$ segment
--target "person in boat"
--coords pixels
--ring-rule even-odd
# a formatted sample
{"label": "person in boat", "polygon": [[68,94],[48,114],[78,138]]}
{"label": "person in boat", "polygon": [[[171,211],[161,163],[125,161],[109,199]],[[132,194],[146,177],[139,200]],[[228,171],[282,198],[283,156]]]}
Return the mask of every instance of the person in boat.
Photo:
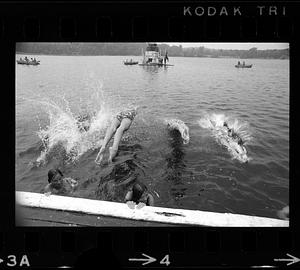
{"label": "person in boat", "polygon": [[136,182],[132,187],[132,189],[128,191],[125,197],[125,202],[128,203],[129,203],[128,205],[130,208],[130,203],[132,204],[133,203],[143,206],[143,204],[149,206],[154,206],[154,198],[149,192],[144,184],[140,182]]}
{"label": "person in boat", "polygon": [[58,169],[52,169],[48,171],[48,184],[44,189],[44,191],[45,195],[56,194],[62,194],[69,193],[75,190],[75,189],[78,185],[77,181],[69,177],[67,178],[63,178],[63,173]]}
{"label": "person in boat", "polygon": [[29,60],[26,55],[25,58],[24,58],[26,62],[29,62]]}
{"label": "person in boat", "polygon": [[242,140],[236,132],[233,132],[235,131],[231,128],[229,128],[227,122],[224,122],[223,126],[227,128],[227,132],[228,136],[234,139],[239,145],[243,145],[243,141]]}
{"label": "person in boat", "polygon": [[114,141],[112,147],[109,148],[109,157],[108,162],[112,162],[113,158],[117,155],[118,147],[121,139],[125,131],[127,131],[130,127],[136,115],[137,115],[138,107],[137,107],[123,111],[120,112],[114,117],[110,127],[107,129],[106,134],[101,147],[95,161],[97,164],[101,164],[106,147],[114,134]]}
{"label": "person in boat", "polygon": [[238,61],[238,66],[240,66],[240,61]]}
{"label": "person in boat", "polygon": [[243,66],[245,66],[245,61],[243,61]]}

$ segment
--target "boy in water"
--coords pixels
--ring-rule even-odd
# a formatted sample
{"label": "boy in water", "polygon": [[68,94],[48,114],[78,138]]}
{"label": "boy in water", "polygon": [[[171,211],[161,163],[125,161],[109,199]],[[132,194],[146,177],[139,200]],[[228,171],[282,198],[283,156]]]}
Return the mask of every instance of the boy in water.
{"label": "boy in water", "polygon": [[146,187],[144,184],[137,182],[133,185],[132,190],[128,191],[125,197],[125,202],[132,202],[136,204],[143,204],[149,206],[153,206],[154,204],[154,199],[152,195],[148,192]]}
{"label": "boy in water", "polygon": [[44,192],[47,196],[51,194],[60,194],[72,192],[78,186],[78,182],[75,180],[71,178],[63,178],[63,176],[62,172],[58,169],[52,169],[48,171],[48,180],[49,184],[44,188]]}
{"label": "boy in water", "polygon": [[234,129],[229,128],[227,123],[225,121],[223,125],[223,126],[227,128],[228,136],[233,138],[239,145],[242,145],[243,143],[242,139],[238,136],[239,135],[232,130]]}
{"label": "boy in water", "polygon": [[129,129],[137,113],[138,108],[136,106],[135,108],[126,110],[119,113],[115,116],[112,122],[110,127],[107,129],[106,134],[101,147],[95,161],[98,164],[100,164],[103,158],[104,152],[106,148],[107,145],[111,139],[114,134],[114,141],[112,147],[109,148],[109,157],[108,161],[111,162],[116,155],[117,153],[119,144],[122,137],[123,133]]}

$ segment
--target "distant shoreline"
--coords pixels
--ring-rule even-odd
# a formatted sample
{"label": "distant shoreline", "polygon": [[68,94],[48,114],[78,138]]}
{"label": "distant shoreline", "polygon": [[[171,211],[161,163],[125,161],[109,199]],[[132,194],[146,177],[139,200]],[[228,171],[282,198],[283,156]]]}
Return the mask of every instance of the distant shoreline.
{"label": "distant shoreline", "polygon": [[[170,58],[175,57],[195,58],[209,58],[236,59],[254,59],[273,60],[289,60],[289,57],[275,58],[267,57],[241,58],[237,56],[236,57],[230,56],[185,56],[175,55],[173,56],[169,55]],[[22,52],[17,52],[14,54],[19,55],[37,55],[56,56],[114,56],[133,57],[143,57],[140,55],[105,55],[85,54],[49,54],[42,53]]]}

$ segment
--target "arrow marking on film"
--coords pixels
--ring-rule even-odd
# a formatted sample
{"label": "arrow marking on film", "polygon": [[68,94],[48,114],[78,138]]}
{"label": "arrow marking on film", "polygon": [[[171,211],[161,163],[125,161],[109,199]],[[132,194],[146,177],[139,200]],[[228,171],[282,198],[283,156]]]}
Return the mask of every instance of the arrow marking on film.
{"label": "arrow marking on film", "polygon": [[129,261],[146,261],[141,265],[145,265],[156,261],[156,259],[143,253],[141,254],[146,257],[148,258],[129,258]]}
{"label": "arrow marking on film", "polygon": [[274,259],[274,261],[289,261],[289,264],[288,262],[287,266],[298,262],[300,261],[300,259],[287,253],[288,254],[285,254],[291,258],[283,259]]}

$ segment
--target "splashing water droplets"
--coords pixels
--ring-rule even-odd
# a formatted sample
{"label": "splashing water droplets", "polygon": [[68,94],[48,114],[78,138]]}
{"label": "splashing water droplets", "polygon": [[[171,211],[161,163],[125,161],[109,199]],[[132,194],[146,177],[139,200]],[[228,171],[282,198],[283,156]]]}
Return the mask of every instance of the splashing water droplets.
{"label": "splashing water droplets", "polygon": [[79,106],[76,104],[80,111],[75,113],[72,111],[69,100],[64,96],[56,101],[52,100],[28,100],[38,105],[40,105],[43,111],[47,113],[49,122],[49,124],[42,128],[39,120],[39,130],[37,134],[43,145],[43,149],[36,161],[40,164],[45,163],[53,157],[63,157],[64,160],[68,162],[74,162],[90,149],[94,149],[100,146],[105,133],[106,128],[110,121],[112,114],[110,108],[106,106],[101,84],[97,84],[97,88],[91,88],[92,93],[86,103],[82,98]]}
{"label": "splashing water droplets", "polygon": [[250,161],[248,160],[252,159],[247,157],[247,153],[245,149],[232,140],[228,139],[227,131],[224,131],[224,123],[226,122],[229,128],[233,130],[242,140],[244,146],[248,144],[252,139],[252,136],[247,122],[242,122],[235,118],[228,116],[223,115],[225,114],[219,113],[211,113],[213,114],[204,113],[204,115],[198,122],[201,127],[206,129],[210,129],[214,138],[220,143],[226,146],[231,154],[233,158],[237,158],[239,160],[243,162]]}

